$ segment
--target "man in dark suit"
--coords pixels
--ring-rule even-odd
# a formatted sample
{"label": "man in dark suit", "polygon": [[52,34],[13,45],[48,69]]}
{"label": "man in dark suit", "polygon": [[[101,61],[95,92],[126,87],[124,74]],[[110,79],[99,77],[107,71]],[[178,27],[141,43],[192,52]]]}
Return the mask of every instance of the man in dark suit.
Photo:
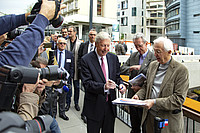
{"label": "man in dark suit", "polygon": [[[121,68],[121,74],[129,74],[129,79],[131,79],[138,75],[138,74],[143,73],[145,76],[149,65],[151,61],[156,60],[156,59],[153,53],[149,50],[148,51],[147,45],[148,43],[144,37],[145,36],[141,33],[136,33],[133,38],[133,41],[135,46],[138,51],[131,54],[127,61],[125,63]],[[131,106],[130,107],[130,116],[131,124],[132,128],[131,133],[140,133],[140,127],[142,116],[142,108]],[[132,98],[135,93],[137,92],[140,87],[138,86],[134,86],[132,90],[131,85],[128,89],[128,98]]]}
{"label": "man in dark suit", "polygon": [[[66,69],[64,70],[67,70],[70,75],[70,76],[67,81],[67,83],[71,85],[72,84],[72,80],[74,72],[74,60],[73,53],[69,51],[65,50],[66,46],[66,40],[62,37],[58,39],[58,43],[57,44],[58,48],[55,52],[55,54],[59,67],[62,67]],[[58,93],[58,97],[59,97],[58,101],[59,107],[59,117],[60,117],[65,120],[69,120],[69,119],[65,114],[65,106],[66,94],[61,88],[60,91]],[[52,113],[56,115],[57,109],[57,103],[55,100],[54,105],[53,112],[55,113]],[[68,90],[71,91],[71,89]]]}
{"label": "man in dark suit", "polygon": [[[86,43],[81,43],[80,48],[79,46],[78,57],[78,69],[80,75],[81,72],[81,67],[80,63],[81,61],[81,57],[82,57],[86,54],[92,51],[94,51],[95,47],[95,41],[96,35],[97,33],[95,29],[91,29],[89,32],[88,38],[89,36],[89,41],[84,42]],[[84,122],[85,123],[87,122],[86,117],[82,111],[81,116],[81,118]],[[81,76],[78,77],[81,78]]]}
{"label": "man in dark suit", "polygon": [[95,51],[89,53],[82,57],[81,64],[81,77],[85,91],[84,104],[83,111],[87,118],[87,132],[90,133],[99,133],[101,128],[101,133],[114,133],[114,126],[116,114],[116,106],[112,104],[112,100],[116,99],[116,84],[119,85],[120,90],[119,90],[122,94],[126,91],[126,87],[123,85],[123,81],[120,77],[120,66],[119,61],[117,56],[108,52],[110,47],[110,37],[108,33],[104,32],[100,32],[98,35],[97,33],[95,45],[96,47]]}

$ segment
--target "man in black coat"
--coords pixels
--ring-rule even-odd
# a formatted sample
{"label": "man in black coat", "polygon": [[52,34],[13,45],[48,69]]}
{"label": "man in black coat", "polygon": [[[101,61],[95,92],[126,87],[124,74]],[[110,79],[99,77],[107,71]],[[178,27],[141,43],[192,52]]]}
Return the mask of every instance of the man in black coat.
{"label": "man in black coat", "polygon": [[95,51],[91,52],[83,57],[82,56],[81,65],[81,77],[85,91],[84,104],[83,111],[87,118],[87,132],[90,133],[99,133],[99,132],[101,128],[101,133],[114,133],[114,128],[116,113],[116,106],[112,104],[112,100],[116,99],[116,84],[119,85],[120,90],[119,90],[122,94],[126,91],[126,87],[123,85],[123,81],[120,77],[120,66],[119,61],[117,56],[108,52],[110,47],[110,37],[108,33],[104,32],[100,32],[98,35],[97,33],[95,45],[96,47]]}

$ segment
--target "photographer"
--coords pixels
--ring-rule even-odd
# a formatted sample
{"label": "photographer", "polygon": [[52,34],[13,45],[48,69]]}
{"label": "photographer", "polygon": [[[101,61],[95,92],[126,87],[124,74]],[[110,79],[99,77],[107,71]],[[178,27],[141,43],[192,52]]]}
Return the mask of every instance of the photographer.
{"label": "photographer", "polygon": [[[57,80],[49,81],[46,79],[41,79],[43,80],[39,80],[36,84],[24,84],[22,88],[22,93],[20,93],[19,100],[18,113],[24,121],[31,120],[35,117],[39,115],[47,115],[51,113],[47,112],[51,109],[50,106],[51,103],[49,103],[49,88],[51,88],[53,84],[55,86],[60,84],[60,80]],[[44,58],[40,57],[39,57],[35,60],[37,61],[32,61],[31,64],[33,67],[42,68],[46,67],[47,66],[47,62]],[[60,133],[60,129],[56,120],[54,118],[53,121],[50,126],[50,129],[52,133]]]}
{"label": "photographer", "polygon": [[[49,23],[50,22],[48,21],[53,19],[55,14],[55,10],[56,6],[55,5],[55,1],[42,0],[42,3],[41,8],[39,12],[34,20],[24,32],[14,40],[8,46],[4,51],[0,52],[0,66],[2,66],[6,64],[15,65],[19,65],[28,66],[28,65],[35,54],[39,45],[43,42],[44,36],[44,31],[46,27]],[[1,35],[18,27],[22,25],[24,25],[28,24],[26,20],[29,13],[25,13],[27,14],[17,15],[9,15],[1,17],[0,18],[0,28],[1,26],[0,35]],[[60,9],[65,8],[65,7],[61,5]],[[60,12],[58,12],[58,16],[57,17],[59,16]]]}

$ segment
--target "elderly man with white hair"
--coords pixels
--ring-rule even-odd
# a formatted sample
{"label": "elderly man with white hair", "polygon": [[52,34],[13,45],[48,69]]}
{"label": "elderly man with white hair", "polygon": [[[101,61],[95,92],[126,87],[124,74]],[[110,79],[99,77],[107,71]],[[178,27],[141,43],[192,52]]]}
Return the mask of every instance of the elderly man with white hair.
{"label": "elderly man with white hair", "polygon": [[163,37],[159,37],[158,39],[154,40],[154,44],[153,48],[155,53],[154,54],[157,60],[151,63],[147,72],[147,78],[144,84],[140,90],[133,96],[133,99],[145,100],[146,104],[143,111],[142,122],[146,128],[146,133],[152,133],[155,131],[154,126],[154,118],[159,117],[163,119],[168,119],[168,126],[162,129],[162,133],[182,133],[184,129],[184,124],[183,117],[182,106],[186,97],[189,86],[189,76],[187,68],[182,64],[176,61],[172,57],[173,45],[172,41],[168,39]]}

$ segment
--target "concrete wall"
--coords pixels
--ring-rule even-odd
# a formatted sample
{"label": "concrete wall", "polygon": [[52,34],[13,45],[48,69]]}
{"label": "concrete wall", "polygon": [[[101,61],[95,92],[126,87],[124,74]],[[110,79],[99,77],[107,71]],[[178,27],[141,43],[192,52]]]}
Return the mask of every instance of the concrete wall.
{"label": "concrete wall", "polygon": [[[185,65],[189,72],[189,88],[194,88],[200,86],[200,64],[199,59],[200,61],[200,55],[176,55],[172,57],[179,62],[180,62]],[[126,60],[130,57],[128,56],[120,55],[118,57],[120,62],[122,63],[127,61]]]}

